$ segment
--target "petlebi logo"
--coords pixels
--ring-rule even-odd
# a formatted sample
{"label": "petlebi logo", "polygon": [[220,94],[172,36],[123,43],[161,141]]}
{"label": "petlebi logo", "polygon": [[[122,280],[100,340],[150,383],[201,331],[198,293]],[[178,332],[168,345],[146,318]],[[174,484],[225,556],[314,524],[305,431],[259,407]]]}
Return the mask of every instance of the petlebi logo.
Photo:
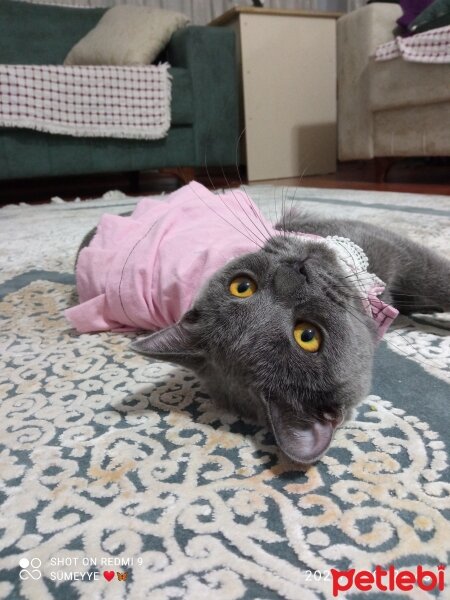
{"label": "petlebi logo", "polygon": [[445,586],[445,565],[439,565],[436,570],[425,569],[422,565],[418,565],[415,569],[406,569],[398,570],[392,565],[385,569],[377,565],[373,572],[367,570],[359,571],[352,569],[346,571],[342,571],[335,569],[330,569],[332,580],[332,589],[333,597],[337,597],[341,593],[355,588],[362,592],[369,592],[374,589],[382,592],[391,591],[395,591],[406,592],[418,588],[424,591],[432,591],[436,590],[443,591]]}
{"label": "petlebi logo", "polygon": [[40,570],[41,564],[42,564],[40,559],[36,557],[29,559],[25,557],[19,561],[19,566],[21,567],[21,571],[19,572],[19,576],[22,580],[26,580],[30,579],[37,580],[41,578],[42,574]]}

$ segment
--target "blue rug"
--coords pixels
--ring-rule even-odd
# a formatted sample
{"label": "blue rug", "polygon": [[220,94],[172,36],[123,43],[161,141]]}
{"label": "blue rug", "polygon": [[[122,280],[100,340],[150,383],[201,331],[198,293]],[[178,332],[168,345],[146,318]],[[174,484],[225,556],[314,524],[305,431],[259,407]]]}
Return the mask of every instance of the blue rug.
{"label": "blue rug", "polygon": [[[280,454],[269,431],[217,409],[191,372],[167,363],[152,363],[129,350],[130,335],[108,333],[77,336],[61,314],[74,300],[73,260],[80,240],[104,212],[126,212],[137,200],[112,191],[103,198],[90,202],[11,207],[0,210],[0,506],[0,598],[44,600],[85,598],[142,599],[255,599],[329,600],[334,597],[354,600],[450,598],[446,568],[450,551],[450,484],[448,459],[450,344],[447,319],[402,319],[378,347],[371,395],[360,405],[353,420],[340,429],[328,454],[304,473]],[[298,205],[321,214],[355,217],[390,226],[449,255],[450,224],[448,199],[444,197],[256,186],[248,189],[261,208],[274,219],[283,206]]]}

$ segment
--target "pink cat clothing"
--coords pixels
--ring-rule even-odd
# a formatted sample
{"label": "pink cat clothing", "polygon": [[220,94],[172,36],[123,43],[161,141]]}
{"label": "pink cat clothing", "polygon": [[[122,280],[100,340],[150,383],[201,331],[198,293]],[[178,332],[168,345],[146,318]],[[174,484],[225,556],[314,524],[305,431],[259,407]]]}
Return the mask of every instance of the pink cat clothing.
{"label": "pink cat clothing", "polygon": [[139,202],[131,216],[125,217],[108,214],[102,216],[95,236],[90,245],[81,251],[76,270],[77,286],[80,304],[65,311],[66,316],[79,333],[109,330],[157,330],[173,324],[189,309],[203,284],[220,268],[235,257],[259,250],[268,237],[277,233],[244,192],[235,190],[217,196],[198,183],[193,182],[169,195],[165,201],[145,197]]}
{"label": "pink cat clothing", "polygon": [[[158,330],[176,323],[191,306],[200,290],[213,274],[233,258],[259,250],[268,238],[280,234],[263,216],[244,191],[234,190],[217,196],[198,183],[192,182],[168,196],[164,201],[148,198],[141,199],[131,216],[103,215],[97,228],[97,232],[91,243],[80,252],[76,272],[77,286],[80,304],[65,311],[66,317],[80,333],[100,331]],[[383,290],[382,282],[374,276],[374,284],[361,293],[367,294],[366,310],[376,321],[380,338],[398,312],[394,308],[386,305],[377,297]],[[342,238],[326,238],[305,234],[295,234],[329,244],[339,255]],[[341,260],[343,267],[355,271],[352,264],[346,266],[344,262],[350,250],[346,249]],[[366,272],[361,281],[366,285],[368,276]]]}

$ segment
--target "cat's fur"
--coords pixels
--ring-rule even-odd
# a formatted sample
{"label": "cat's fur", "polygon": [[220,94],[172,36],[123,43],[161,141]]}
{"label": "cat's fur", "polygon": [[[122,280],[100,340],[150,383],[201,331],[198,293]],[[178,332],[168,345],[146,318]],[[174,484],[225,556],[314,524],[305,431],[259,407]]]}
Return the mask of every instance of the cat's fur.
{"label": "cat's fur", "polygon": [[[193,306],[180,323],[150,335],[138,338],[132,345],[135,350],[157,359],[174,362],[194,370],[205,383],[213,398],[233,410],[247,417],[267,420],[281,449],[293,460],[305,464],[313,463],[327,450],[337,427],[350,418],[353,408],[369,393],[376,336],[374,321],[364,312],[359,295],[341,269],[332,251],[325,246],[293,237],[280,236],[269,240],[261,251],[242,256],[229,263],[214,276],[200,292]],[[383,300],[394,304],[401,312],[450,310],[450,263],[418,244],[380,228],[355,221],[321,219],[289,214],[289,230],[326,236],[335,235],[347,237],[363,248],[369,259],[369,270],[376,273],[387,285]],[[305,353],[293,340],[293,328],[297,321],[311,322],[321,330],[324,341],[318,353]],[[233,297],[229,291],[230,280],[241,274],[249,275],[257,282],[258,291],[246,299]]]}

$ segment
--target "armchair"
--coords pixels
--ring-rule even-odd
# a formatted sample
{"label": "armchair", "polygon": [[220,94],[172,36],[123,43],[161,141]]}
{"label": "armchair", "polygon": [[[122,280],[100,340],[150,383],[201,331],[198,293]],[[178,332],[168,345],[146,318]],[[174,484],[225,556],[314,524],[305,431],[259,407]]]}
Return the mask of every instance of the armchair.
{"label": "armchair", "polygon": [[377,63],[373,57],[377,46],[394,39],[393,31],[401,10],[400,5],[387,3],[372,3],[340,18],[337,23],[338,101],[338,153],[340,161],[392,157],[425,156],[450,156],[450,64],[428,64],[408,62],[400,58]]}

